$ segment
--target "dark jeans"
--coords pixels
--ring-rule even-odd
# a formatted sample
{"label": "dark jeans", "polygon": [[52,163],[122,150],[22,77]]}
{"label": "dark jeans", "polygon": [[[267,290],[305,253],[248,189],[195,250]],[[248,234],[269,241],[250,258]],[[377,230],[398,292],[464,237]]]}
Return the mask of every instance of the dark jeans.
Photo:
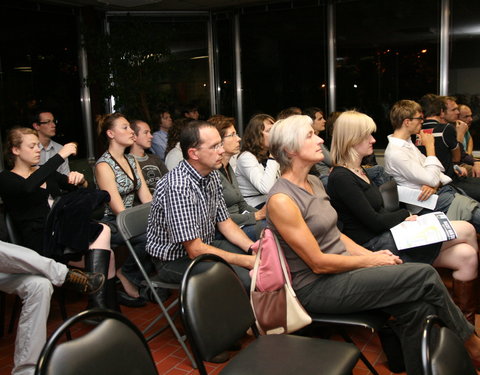
{"label": "dark jeans", "polygon": [[368,310],[379,309],[395,317],[393,327],[401,341],[405,360],[407,373],[411,375],[423,374],[421,363],[421,339],[426,317],[431,314],[437,314],[464,342],[474,331],[474,327],[466,321],[462,313],[454,303],[435,269],[429,265],[417,263],[408,263],[403,265],[364,268],[338,274],[325,274],[320,276],[318,280],[296,291],[299,299],[307,311],[318,313],[350,313]]}
{"label": "dark jeans", "polygon": [[[130,241],[135,252],[147,274],[149,274],[153,272],[155,268],[151,256],[145,251],[146,241],[146,234],[145,234],[132,238]],[[121,268],[123,275],[131,282],[138,287],[139,287],[144,279],[142,274],[133,256],[129,253],[124,263]],[[111,243],[112,247],[118,246],[124,244],[123,238],[116,225],[116,217],[103,217],[102,222],[110,226],[111,230]]]}
{"label": "dark jeans", "polygon": [[[191,261],[191,259],[187,256],[171,261],[155,261],[155,265],[159,277],[162,281],[170,283],[181,283],[183,276]],[[246,253],[234,245],[225,240],[214,240],[211,245],[213,246],[229,252],[241,254],[245,254]],[[234,265],[231,265],[239,277],[246,290],[249,292],[251,280],[248,269]]]}

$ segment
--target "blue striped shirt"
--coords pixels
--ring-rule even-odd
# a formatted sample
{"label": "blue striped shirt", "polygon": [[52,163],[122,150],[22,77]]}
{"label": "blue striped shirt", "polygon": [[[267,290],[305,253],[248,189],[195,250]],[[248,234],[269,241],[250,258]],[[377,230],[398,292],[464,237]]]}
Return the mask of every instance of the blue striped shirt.
{"label": "blue striped shirt", "polygon": [[214,240],[216,223],[224,221],[230,217],[223,197],[221,181],[217,170],[203,177],[186,161],[182,161],[180,164],[158,181],[154,192],[147,230],[147,243],[146,250],[153,256],[165,261],[171,261],[187,255],[183,242],[199,238],[206,244],[210,244]]}

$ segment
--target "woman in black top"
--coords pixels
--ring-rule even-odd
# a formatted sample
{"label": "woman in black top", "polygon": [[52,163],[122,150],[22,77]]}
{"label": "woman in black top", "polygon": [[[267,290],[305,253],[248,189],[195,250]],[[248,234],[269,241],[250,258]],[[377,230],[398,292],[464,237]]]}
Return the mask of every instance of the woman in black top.
{"label": "woman in black top", "polygon": [[342,232],[363,246],[374,251],[388,249],[407,262],[422,262],[453,270],[454,286],[454,293],[457,303],[468,319],[474,322],[475,314],[476,283],[478,263],[478,248],[475,231],[472,225],[464,221],[451,221],[458,236],[455,240],[398,251],[390,231],[392,227],[406,220],[416,220],[417,216],[411,216],[407,210],[401,208],[392,212],[385,210],[381,194],[377,187],[370,179],[361,165],[362,158],[372,154],[375,141],[372,134],[376,129],[375,123],[369,116],[355,111],[348,111],[339,116],[335,124],[332,141],[332,158],[335,166],[330,174],[328,186],[328,193],[343,225]]}
{"label": "woman in black top", "polygon": [[[87,183],[82,173],[71,172],[67,176],[56,171],[66,158],[77,153],[77,145],[73,143],[68,143],[54,156],[41,166],[36,166],[40,160],[40,152],[38,136],[35,130],[28,128],[13,128],[8,132],[5,151],[8,164],[12,165],[12,170],[5,170],[0,173],[0,195],[19,235],[21,244],[42,254],[44,250],[44,234],[47,218],[54,200],[60,196],[63,191],[71,192],[80,187],[86,187]],[[85,267],[90,270],[103,273],[113,278],[115,270],[114,259],[110,261],[110,229],[106,226],[101,224],[96,230],[89,233],[88,243],[90,243],[89,249],[95,249],[95,251],[85,251]],[[103,287],[99,292],[92,296],[90,301],[93,306],[105,307],[105,291]],[[101,264],[92,260],[92,256],[99,251],[106,254],[109,259]],[[84,267],[84,261],[68,263],[74,266]]]}

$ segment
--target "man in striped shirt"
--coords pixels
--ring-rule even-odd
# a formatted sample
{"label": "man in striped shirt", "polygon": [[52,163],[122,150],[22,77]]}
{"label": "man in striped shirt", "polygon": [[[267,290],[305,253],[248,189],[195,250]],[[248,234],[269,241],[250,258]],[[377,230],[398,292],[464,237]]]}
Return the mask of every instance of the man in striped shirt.
{"label": "man in striped shirt", "polygon": [[[163,281],[175,283],[181,282],[182,277],[191,260],[197,256],[206,253],[216,254],[231,264],[246,287],[250,285],[249,269],[253,268],[255,256],[251,255],[250,247],[253,243],[230,217],[224,201],[220,179],[217,170],[222,166],[223,142],[216,128],[207,122],[193,121],[182,132],[180,140],[184,160],[157,183],[154,194],[147,232],[147,252],[159,259],[156,265],[159,276]],[[215,228],[223,235],[224,239],[215,239]]]}

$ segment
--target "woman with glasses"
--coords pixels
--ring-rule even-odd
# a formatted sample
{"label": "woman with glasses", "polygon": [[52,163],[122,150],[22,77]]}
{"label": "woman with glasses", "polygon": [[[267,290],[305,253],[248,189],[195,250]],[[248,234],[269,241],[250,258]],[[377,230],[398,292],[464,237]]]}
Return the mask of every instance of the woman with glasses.
{"label": "woman with glasses", "polygon": [[259,210],[247,204],[240,191],[237,180],[230,162],[231,158],[239,153],[241,137],[237,133],[235,127],[235,119],[221,115],[215,115],[208,119],[208,122],[216,127],[222,137],[224,152],[222,155],[222,166],[219,171],[223,190],[223,194],[227,208],[233,221],[240,226],[253,242],[259,238],[261,231],[265,226],[265,207]]}
{"label": "woman with glasses", "polygon": [[247,125],[243,139],[243,144],[239,155],[237,161],[235,172],[240,190],[247,204],[258,209],[262,208],[266,199],[266,195],[274,184],[278,177],[279,173],[279,165],[269,153],[269,133],[274,121],[272,117],[266,114],[259,114],[252,117]]}
{"label": "woman with glasses", "polygon": [[469,321],[474,325],[477,294],[476,290],[478,259],[478,249],[474,227],[466,221],[451,221],[452,225],[458,235],[457,239],[398,251],[390,229],[405,220],[412,221],[416,220],[416,215],[411,216],[407,210],[402,208],[389,212],[385,209],[381,193],[361,165],[362,158],[372,154],[375,140],[371,134],[377,130],[374,121],[367,115],[354,111],[347,111],[338,117],[334,128],[332,142],[332,156],[334,167],[329,178],[328,191],[332,204],[339,216],[339,221],[343,224],[342,232],[356,242],[373,251],[387,249],[399,257],[405,262],[421,262],[452,270],[454,299]]}
{"label": "woman with glasses", "polygon": [[[106,208],[102,221],[112,227],[112,244],[119,245],[123,243],[123,239],[116,226],[116,215],[120,212],[133,206],[135,194],[141,203],[151,202],[152,197],[138,163],[133,155],[124,153],[134,142],[134,133],[128,121],[123,114],[117,112],[97,117],[99,135],[107,146],[107,150],[97,161],[95,167],[95,176],[98,187],[110,193],[110,201]],[[132,307],[144,306],[147,302],[140,296],[138,288],[144,279],[132,255],[129,255],[121,268],[117,270],[116,275],[122,284],[124,291],[119,291],[117,295],[120,303]],[[146,271],[153,271],[153,265],[149,255],[145,252],[146,238],[144,234],[133,239],[132,244]]]}

